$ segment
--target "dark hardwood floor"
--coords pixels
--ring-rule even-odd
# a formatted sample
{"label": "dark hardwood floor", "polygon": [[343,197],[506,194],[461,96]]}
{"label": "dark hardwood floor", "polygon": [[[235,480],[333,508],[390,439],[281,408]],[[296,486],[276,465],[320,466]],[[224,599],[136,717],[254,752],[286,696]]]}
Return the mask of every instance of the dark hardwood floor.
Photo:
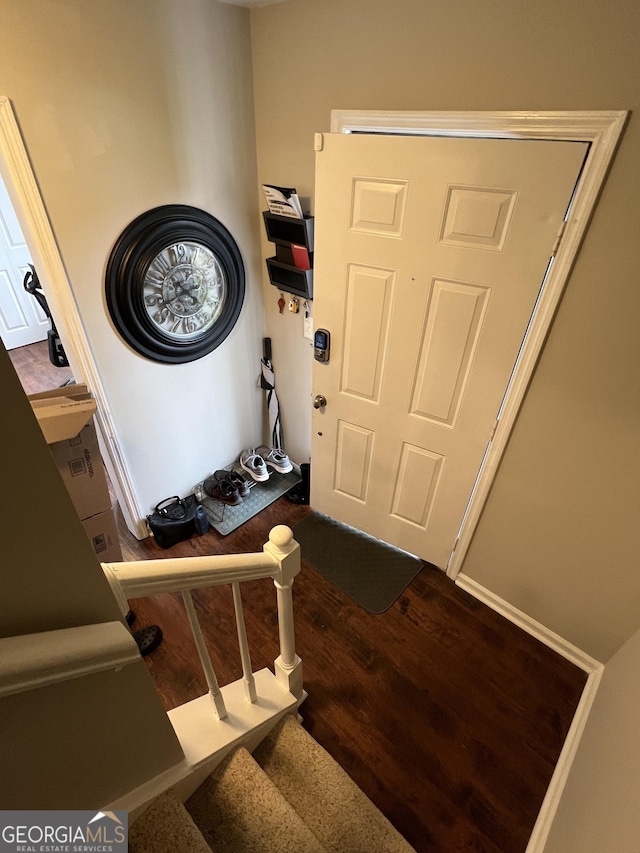
{"label": "dark hardwood floor", "polygon": [[[305,727],[333,756],[420,853],[484,852],[489,853],[523,853],[586,679],[585,674],[453,584],[441,571],[427,565],[389,610],[380,615],[370,615],[305,563],[293,587],[297,650],[303,660],[305,685],[309,695],[301,710]],[[139,626],[156,621],[166,634],[161,646],[145,659],[167,709],[207,692],[179,596],[166,595],[131,602]],[[309,510],[292,505],[283,498],[225,539],[212,531],[164,552],[150,540],[138,542],[121,526],[125,560],[260,550],[272,526],[283,522],[293,527]],[[241,677],[230,588],[196,592],[196,605],[221,684]],[[269,666],[278,653],[274,586],[270,580],[243,584],[243,600],[254,669]]]}
{"label": "dark hardwood floor", "polygon": [[[453,584],[442,572],[427,565],[389,610],[380,615],[370,615],[305,563],[293,587],[297,650],[303,660],[305,686],[310,696],[301,708],[305,727],[332,755],[420,853],[524,853],[531,832],[586,679],[585,674]],[[153,622],[162,626],[165,637],[160,647],[145,659],[167,710],[207,692],[180,596],[166,595],[130,602],[137,615],[134,629]],[[292,527],[309,511],[281,499],[225,539],[213,531],[163,552],[152,540],[137,542],[117,513],[124,560],[261,550],[272,526],[283,522]],[[221,684],[241,677],[230,588],[195,592],[194,598]],[[274,587],[270,581],[255,581],[241,586],[254,670],[270,665],[279,652]],[[62,371],[52,368],[56,385]]]}

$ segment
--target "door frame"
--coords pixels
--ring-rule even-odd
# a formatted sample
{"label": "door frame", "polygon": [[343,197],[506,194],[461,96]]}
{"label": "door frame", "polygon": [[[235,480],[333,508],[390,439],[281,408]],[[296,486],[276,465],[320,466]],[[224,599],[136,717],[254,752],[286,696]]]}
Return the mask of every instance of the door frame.
{"label": "door frame", "polygon": [[0,95],[0,170],[35,266],[75,379],[86,383],[95,398],[96,406],[95,419],[104,459],[127,525],[139,539],[148,536],[141,507],[125,463],[117,430],[91,349],[77,307],[73,293],[10,100]]}
{"label": "door frame", "polygon": [[417,135],[483,138],[573,141],[591,143],[586,160],[549,268],[545,277],[509,381],[463,517],[446,568],[447,575],[454,580],[460,571],[488,496],[518,413],[551,325],[629,114],[625,111],[475,112],[428,112],[331,110],[331,132],[397,135]]}

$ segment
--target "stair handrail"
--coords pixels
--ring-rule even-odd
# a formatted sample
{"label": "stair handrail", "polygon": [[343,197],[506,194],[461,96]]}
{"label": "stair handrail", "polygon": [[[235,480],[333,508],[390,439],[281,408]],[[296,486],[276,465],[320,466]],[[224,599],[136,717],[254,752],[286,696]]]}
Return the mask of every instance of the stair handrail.
{"label": "stair handrail", "polygon": [[239,592],[236,585],[243,581],[271,577],[276,588],[277,600],[280,654],[274,662],[275,673],[279,682],[300,701],[304,695],[302,680],[302,662],[296,652],[293,617],[292,586],[294,578],[300,571],[300,547],[293,537],[293,531],[285,525],[278,525],[271,530],[262,552],[102,563],[102,568],[124,614],[128,608],[127,600],[172,592],[182,592],[191,627],[217,715],[222,719],[227,715],[204,639],[190,598],[191,590],[229,584],[234,588],[234,600],[239,641],[248,701],[255,701],[255,687],[251,670]]}
{"label": "stair handrail", "polygon": [[49,686],[85,676],[110,670],[117,670],[139,660],[139,652],[133,638],[120,621],[84,625],[8,637],[0,639],[0,698]]}

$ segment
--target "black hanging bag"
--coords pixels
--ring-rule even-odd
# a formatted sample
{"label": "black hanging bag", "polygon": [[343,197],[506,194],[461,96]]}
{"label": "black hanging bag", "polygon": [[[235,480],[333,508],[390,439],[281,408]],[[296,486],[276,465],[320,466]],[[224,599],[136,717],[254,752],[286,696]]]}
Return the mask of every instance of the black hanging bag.
{"label": "black hanging bag", "polygon": [[147,517],[147,523],[157,543],[161,548],[166,549],[189,538],[195,533],[202,536],[209,528],[209,524],[204,507],[197,500],[194,493],[183,499],[176,496],[164,500],[157,505],[154,512]]}

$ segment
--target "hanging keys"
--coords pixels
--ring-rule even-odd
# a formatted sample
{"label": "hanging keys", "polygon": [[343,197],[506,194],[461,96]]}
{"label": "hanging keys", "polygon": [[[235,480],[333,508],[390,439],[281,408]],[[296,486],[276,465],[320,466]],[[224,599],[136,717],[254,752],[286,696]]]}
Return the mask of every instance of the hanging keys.
{"label": "hanging keys", "polygon": [[293,313],[299,313],[299,301],[297,297],[293,296],[289,302],[289,311]]}
{"label": "hanging keys", "polygon": [[283,295],[281,292],[278,302],[279,313],[282,314],[284,310],[285,304],[285,300]]}

